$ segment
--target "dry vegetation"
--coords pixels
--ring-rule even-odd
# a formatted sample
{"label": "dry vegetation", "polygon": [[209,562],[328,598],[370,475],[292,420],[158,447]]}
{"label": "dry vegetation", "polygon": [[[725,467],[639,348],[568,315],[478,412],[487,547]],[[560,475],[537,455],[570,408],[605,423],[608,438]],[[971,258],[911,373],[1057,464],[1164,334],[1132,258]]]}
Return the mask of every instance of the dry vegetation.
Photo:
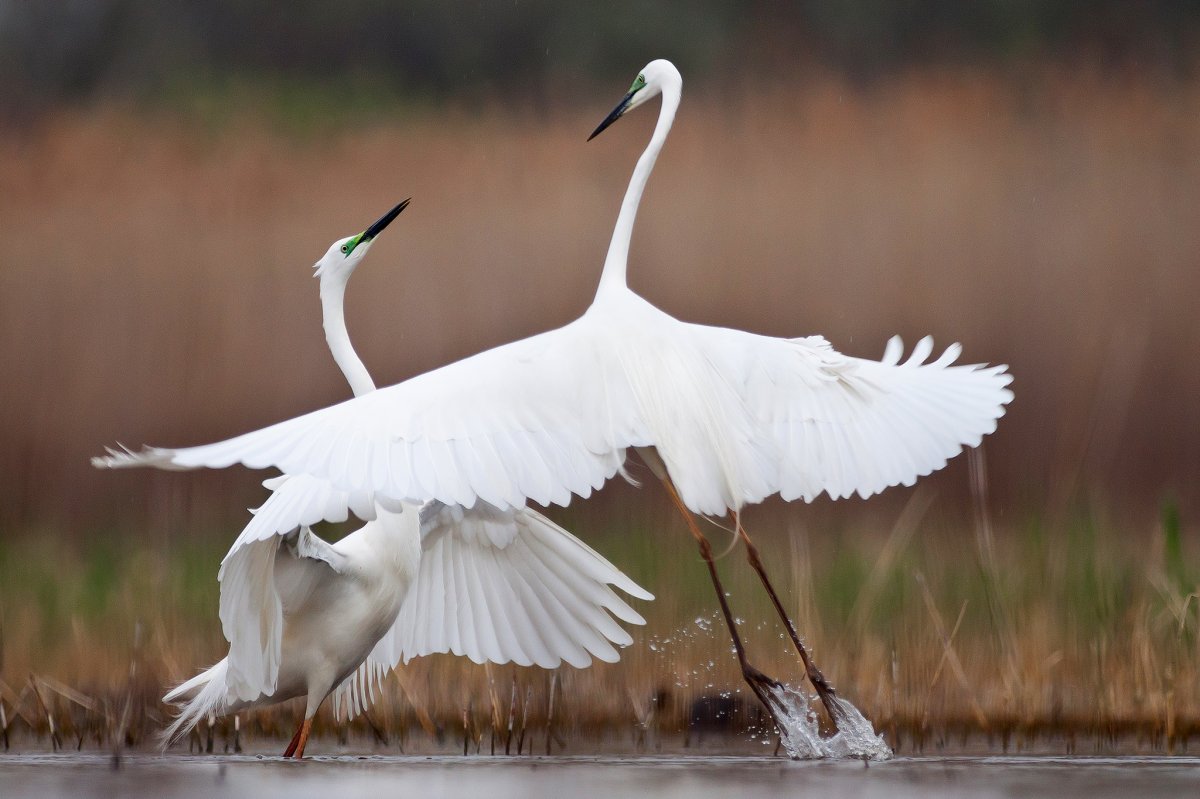
{"label": "dry vegetation", "polygon": [[[724,97],[689,94],[647,195],[631,254],[633,287],[677,316],[780,335],[822,332],[844,351],[877,356],[890,333],[963,341],[968,358],[1011,363],[1018,398],[987,447],[990,498],[972,491],[965,457],[915,491],[897,490],[874,501],[758,509],[750,517],[821,664],[842,692],[907,748],[973,729],[994,736],[1138,736],[1150,746],[1175,746],[1200,725],[1200,656],[1195,599],[1200,428],[1190,413],[1200,392],[1195,298],[1200,295],[1200,85],[1047,73],[1018,87],[983,75],[919,74],[861,91],[831,78]],[[159,720],[159,689],[219,655],[215,567],[260,490],[253,475],[93,474],[85,459],[111,440],[172,444],[211,439],[340,399],[348,393],[324,349],[310,265],[332,239],[358,230],[397,200],[412,194],[414,205],[383,238],[349,291],[351,334],[381,384],[573,318],[589,300],[623,187],[654,115],[635,115],[592,144],[582,141],[609,103],[583,113],[444,113],[303,132],[241,114],[214,125],[111,111],[61,116],[33,131],[0,133],[0,497],[0,710],[17,731],[31,725],[45,736],[47,709],[63,728],[136,741]],[[693,699],[738,687],[723,635],[705,632],[712,605],[702,568],[656,491],[614,487],[598,500],[554,513],[657,594],[646,628],[620,664],[556,676],[556,731],[569,744],[571,731],[670,734],[685,727]],[[374,721],[391,738],[430,719],[461,743],[464,709],[487,750],[491,714],[504,730],[511,707],[544,744],[550,676],[535,670],[491,670],[440,657],[405,668]],[[767,671],[797,676],[753,584],[736,551],[722,565]],[[270,733],[288,725],[287,710],[248,720]]]}

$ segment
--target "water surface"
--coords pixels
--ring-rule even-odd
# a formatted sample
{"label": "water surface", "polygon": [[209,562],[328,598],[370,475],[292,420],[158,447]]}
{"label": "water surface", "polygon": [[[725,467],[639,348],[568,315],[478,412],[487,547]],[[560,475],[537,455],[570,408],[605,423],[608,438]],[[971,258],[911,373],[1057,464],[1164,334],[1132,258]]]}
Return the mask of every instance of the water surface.
{"label": "water surface", "polygon": [[470,796],[488,799],[649,795],[698,799],[739,796],[916,799],[1053,796],[1069,799],[1145,796],[1183,797],[1200,795],[1200,758],[1170,757],[1061,758],[1057,757],[902,757],[883,763],[800,761],[766,757],[472,757],[422,756],[314,757],[298,763],[262,756],[126,756],[116,765],[112,758],[98,755],[0,755],[0,795],[7,799],[62,796],[253,797],[257,799],[318,799],[395,796]]}

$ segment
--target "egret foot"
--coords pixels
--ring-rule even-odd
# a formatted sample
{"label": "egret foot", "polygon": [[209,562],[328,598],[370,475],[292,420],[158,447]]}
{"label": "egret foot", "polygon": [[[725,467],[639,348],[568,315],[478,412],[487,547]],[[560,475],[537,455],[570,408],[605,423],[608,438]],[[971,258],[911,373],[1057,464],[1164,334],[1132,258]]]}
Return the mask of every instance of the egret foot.
{"label": "egret foot", "polygon": [[312,725],[313,719],[309,717],[302,720],[282,757],[299,759],[303,757],[304,750]]}
{"label": "egret foot", "polygon": [[297,728],[282,756],[282,757],[287,758],[292,757],[298,744],[300,733],[303,724],[303,720]]}
{"label": "egret foot", "polygon": [[662,480],[671,498],[683,516],[691,533],[698,544],[701,555],[707,565],[717,598],[745,681],[771,717],[781,735],[787,728],[781,714],[786,713],[786,708],[778,694],[784,687],[780,682],[766,675],[748,662],[742,640],[717,571],[710,542],[698,527],[693,516],[683,503],[670,479],[664,476]]}
{"label": "egret foot", "polygon": [[293,756],[296,759],[302,759],[304,755],[304,751],[311,729],[313,721],[313,717],[309,717],[304,720],[301,726],[298,745]]}
{"label": "egret foot", "polygon": [[778,731],[782,734],[787,728],[785,720],[780,716],[788,711],[779,695],[785,689],[784,685],[777,680],[765,674],[744,660],[741,664],[743,678],[770,716]]}

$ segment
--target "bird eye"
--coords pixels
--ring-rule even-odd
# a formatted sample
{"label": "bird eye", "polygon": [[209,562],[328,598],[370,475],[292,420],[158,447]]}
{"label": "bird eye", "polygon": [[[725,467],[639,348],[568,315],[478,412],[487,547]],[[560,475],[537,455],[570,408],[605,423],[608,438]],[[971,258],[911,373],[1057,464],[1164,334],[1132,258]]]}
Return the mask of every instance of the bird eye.
{"label": "bird eye", "polygon": [[342,253],[347,254],[348,254],[349,250],[349,244],[345,244],[340,247]]}

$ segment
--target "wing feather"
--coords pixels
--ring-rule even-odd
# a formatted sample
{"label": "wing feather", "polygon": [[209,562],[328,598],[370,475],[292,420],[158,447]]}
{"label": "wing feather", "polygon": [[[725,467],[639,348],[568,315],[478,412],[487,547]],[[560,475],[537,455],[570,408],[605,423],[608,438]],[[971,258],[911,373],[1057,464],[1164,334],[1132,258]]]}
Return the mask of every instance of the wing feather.
{"label": "wing feather", "polygon": [[502,577],[503,565],[497,562],[494,548],[489,547],[480,552],[478,573],[483,604],[492,616],[493,624],[483,626],[491,639],[491,647],[485,656],[492,662],[502,662],[507,659],[521,666],[530,666],[535,663],[529,651],[537,651],[541,648],[535,636],[530,636],[527,621],[519,614],[509,614],[509,608],[516,606],[516,594]]}
{"label": "wing feather", "polygon": [[339,720],[350,720],[366,710],[376,701],[383,683],[390,669],[388,665],[374,658],[374,651],[358,668],[344,679],[332,692],[332,698],[335,718]]}
{"label": "wing feather", "polygon": [[906,359],[899,338],[890,339],[880,362],[843,356],[818,337],[787,340],[758,336],[740,331],[691,325],[687,327],[703,342],[708,361],[736,395],[722,405],[722,414],[735,417],[739,408],[749,419],[752,440],[777,448],[767,464],[757,463],[743,450],[736,460],[743,472],[756,468],[760,472],[743,478],[744,486],[766,486],[763,490],[743,490],[745,501],[756,502],[777,491],[787,500],[801,498],[810,501],[823,492],[836,499],[857,494],[865,498],[892,485],[907,485],[941,467],[963,448],[977,446],[984,435],[994,431],[1012,396],[1007,366],[954,365],[962,349],[955,343],[932,362],[933,342],[928,336],[920,340]]}
{"label": "wing feather", "polygon": [[223,633],[230,644],[227,676],[231,689],[240,699],[251,700],[275,690],[280,662],[283,621],[283,603],[276,580],[275,566],[279,545],[290,539],[296,558],[321,561],[336,569],[340,567],[340,556],[306,528],[321,521],[340,522],[347,518],[346,508],[351,507],[367,522],[375,518],[374,505],[359,492],[352,494],[334,489],[326,482],[302,475],[276,477],[263,482],[273,492],[261,507],[252,511],[253,516],[223,559],[217,576],[221,586],[219,610]]}
{"label": "wing feather", "polygon": [[280,538],[272,538],[264,540],[256,540],[239,548],[235,556],[227,556],[221,567],[220,617],[224,634],[230,645],[226,682],[230,693],[241,700],[249,701],[273,693],[276,687],[281,654],[282,628],[282,605],[275,589],[273,576],[275,560]]}
{"label": "wing feather", "polygon": [[625,447],[647,443],[636,438],[641,427],[628,390],[618,386],[597,387],[586,365],[598,359],[589,355],[600,343],[586,328],[593,323],[585,317],[561,329],[490,350],[392,386],[222,442],[183,449],[145,448],[141,453],[115,451],[92,462],[99,467],[222,468],[238,462],[252,468],[275,467],[288,474],[322,477],[340,490],[369,490],[398,501],[422,502],[433,499],[470,506],[480,499],[500,507],[521,507],[528,497],[540,503],[567,504],[572,494],[585,496],[613,476],[622,465]]}
{"label": "wing feather", "polygon": [[370,492],[377,501],[438,501],[470,507],[481,501],[500,508],[522,508],[527,499],[542,504],[566,504],[572,495],[586,496],[622,468],[626,447],[655,446],[686,504],[696,512],[720,514],[779,492],[784,499],[872,495],[891,485],[910,484],[994,430],[1012,396],[1007,366],[954,365],[962,349],[954,344],[932,362],[933,340],[922,338],[906,359],[900,339],[889,340],[880,362],[844,356],[819,337],[781,340],[733,330],[680,323],[634,297],[620,313],[641,313],[653,346],[632,346],[606,313],[590,313],[563,328],[485,352],[394,386],[217,444],[177,450],[114,451],[93,463],[103,467],[151,465],[167,468],[222,467],[236,462],[325,479],[337,490]]}
{"label": "wing feather", "polygon": [[480,503],[470,509],[434,501],[421,510],[423,553],[420,567],[385,647],[376,653],[380,662],[397,662],[437,652],[451,652],[479,662],[534,664],[551,669],[564,661],[577,666],[587,666],[593,656],[612,661],[619,656],[612,644],[627,645],[633,639],[614,619],[637,625],[645,620],[614,591],[614,587],[642,600],[653,597],[580,540],[532,509],[506,510]]}
{"label": "wing feather", "polygon": [[517,545],[527,548],[529,563],[541,565],[541,573],[548,575],[544,582],[547,589],[557,600],[565,615],[562,627],[564,634],[573,637],[580,646],[609,663],[619,659],[609,641],[625,646],[632,643],[632,637],[611,618],[603,609],[611,590],[602,585],[604,594],[597,596],[594,584],[568,585],[561,575],[571,568],[538,538],[520,538]]}

